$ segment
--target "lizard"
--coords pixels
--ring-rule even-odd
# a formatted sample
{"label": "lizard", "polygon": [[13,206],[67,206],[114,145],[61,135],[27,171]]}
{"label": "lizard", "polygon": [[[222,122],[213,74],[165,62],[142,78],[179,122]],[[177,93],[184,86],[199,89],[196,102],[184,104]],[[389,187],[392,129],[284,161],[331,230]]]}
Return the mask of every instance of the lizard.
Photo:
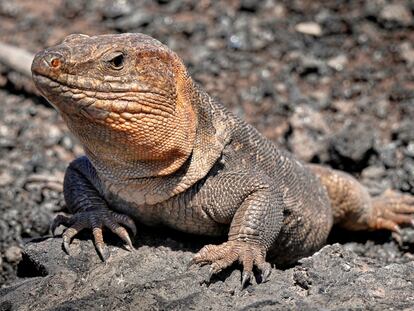
{"label": "lizard", "polygon": [[210,264],[209,277],[239,261],[242,268],[242,286],[252,281],[254,267],[260,272],[262,281],[267,281],[271,271],[271,262],[280,265],[290,264],[317,251],[326,243],[328,235],[334,225],[351,230],[388,230],[399,233],[401,226],[414,225],[414,196],[391,190],[372,198],[366,189],[353,177],[347,173],[320,165],[303,163],[290,153],[264,137],[252,126],[230,112],[217,100],[209,96],[190,76],[184,63],[176,53],[154,38],[138,33],[92,36],[78,34],[68,35],[61,44],[47,48],[37,53],[31,67],[33,79],[40,92],[58,111],[70,130],[83,146],[85,154],[69,164],[64,177],[64,197],[71,216],[57,215],[51,226],[53,232],[60,225],[67,227],[62,235],[63,247],[69,255],[71,240],[82,230],[91,229],[95,247],[104,262],[110,255],[103,240],[102,229],[110,230],[123,240],[127,249],[133,250],[130,233],[136,235],[136,221],[150,226],[165,225],[177,230],[194,234],[213,236],[228,236],[227,241],[219,245],[210,244],[203,247],[194,255],[191,264]]}

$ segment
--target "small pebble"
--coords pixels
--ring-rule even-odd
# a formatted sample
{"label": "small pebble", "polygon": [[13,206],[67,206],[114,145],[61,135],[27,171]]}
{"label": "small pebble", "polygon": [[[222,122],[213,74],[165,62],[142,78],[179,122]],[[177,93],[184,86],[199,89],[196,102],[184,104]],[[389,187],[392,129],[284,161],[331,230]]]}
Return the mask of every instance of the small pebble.
{"label": "small pebble", "polygon": [[300,23],[295,26],[295,30],[300,33],[306,34],[314,36],[321,36],[322,34],[322,29],[320,25],[314,22],[303,22],[305,23]]}
{"label": "small pebble", "polygon": [[22,251],[20,247],[16,246],[10,246],[5,252],[5,258],[8,262],[13,263],[17,263],[21,260],[22,256]]}
{"label": "small pebble", "polygon": [[339,71],[343,70],[347,62],[347,58],[346,56],[341,54],[328,60],[327,65],[328,63],[328,66],[338,71]]}

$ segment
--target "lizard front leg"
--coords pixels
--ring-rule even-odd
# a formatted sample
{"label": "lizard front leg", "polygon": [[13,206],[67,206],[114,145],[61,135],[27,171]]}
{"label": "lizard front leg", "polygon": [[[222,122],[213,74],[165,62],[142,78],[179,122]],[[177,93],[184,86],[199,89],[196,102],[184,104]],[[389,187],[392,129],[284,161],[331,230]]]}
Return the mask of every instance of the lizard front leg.
{"label": "lizard front leg", "polygon": [[[273,188],[267,178],[252,174],[236,174],[226,174],[218,179],[217,184],[211,188],[210,196],[214,198],[214,203],[205,206],[206,213],[218,222],[225,222],[226,217],[232,216],[228,237],[228,241],[220,245],[206,245],[193,258],[192,262],[198,264],[211,264],[209,278],[237,261],[243,265],[242,286],[249,282],[253,276],[252,267],[256,266],[262,273],[262,281],[266,281],[270,274],[271,266],[266,260],[266,253],[275,240],[281,228],[283,217],[283,199],[279,192]],[[242,199],[240,201],[240,194],[244,194]]]}
{"label": "lizard front leg", "polygon": [[90,162],[86,157],[81,157],[71,163],[65,173],[64,186],[64,195],[67,206],[69,210],[73,215],[70,217],[59,215],[55,218],[51,226],[52,232],[60,225],[68,227],[63,234],[63,248],[69,255],[69,245],[74,236],[84,229],[91,228],[96,249],[102,260],[105,261],[109,256],[103,240],[102,228],[106,227],[116,234],[126,243],[129,250],[133,249],[132,243],[129,235],[127,231],[122,225],[126,226],[136,235],[136,227],[133,220],[129,216],[113,212],[108,207],[106,202],[101,195],[99,191],[100,187],[99,179],[94,168]]}

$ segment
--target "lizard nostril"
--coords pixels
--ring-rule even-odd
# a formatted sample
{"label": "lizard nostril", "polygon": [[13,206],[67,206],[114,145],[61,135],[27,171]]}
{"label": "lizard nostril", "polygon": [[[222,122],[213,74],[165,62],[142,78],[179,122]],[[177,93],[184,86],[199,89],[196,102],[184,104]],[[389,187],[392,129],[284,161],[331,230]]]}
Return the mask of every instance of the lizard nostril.
{"label": "lizard nostril", "polygon": [[51,66],[56,69],[58,69],[61,65],[61,60],[58,58],[53,58],[50,62]]}
{"label": "lizard nostril", "polygon": [[52,75],[60,74],[65,66],[65,57],[62,52],[58,51],[43,51],[36,54],[33,61],[31,68],[33,73],[47,76]]}
{"label": "lizard nostril", "polygon": [[64,62],[64,58],[62,54],[58,52],[52,51],[54,52],[50,52],[43,56],[44,63],[48,66],[47,67],[53,70],[61,69],[62,66],[63,68]]}

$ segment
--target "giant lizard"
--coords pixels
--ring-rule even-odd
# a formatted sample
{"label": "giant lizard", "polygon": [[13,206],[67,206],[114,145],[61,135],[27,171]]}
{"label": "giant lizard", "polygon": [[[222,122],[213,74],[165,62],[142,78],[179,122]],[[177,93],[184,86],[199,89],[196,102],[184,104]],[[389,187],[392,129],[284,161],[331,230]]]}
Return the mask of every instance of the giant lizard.
{"label": "giant lizard", "polygon": [[192,258],[194,264],[211,264],[210,276],[238,261],[243,266],[242,285],[251,281],[254,266],[262,273],[263,280],[267,279],[271,270],[270,262],[282,265],[292,263],[305,256],[312,254],[324,245],[334,224],[350,230],[373,230],[384,229],[399,233],[401,225],[413,225],[414,196],[388,191],[378,197],[371,197],[363,186],[349,174],[318,165],[304,163],[263,136],[253,127],[231,113],[199,87],[189,75],[183,61],[166,46],[151,37],[141,34],[125,34],[90,36],[77,34],[68,36],[62,43],[37,53],[32,65],[33,78],[37,87],[43,95],[59,112],[70,130],[80,140],[86,155],[71,162],[64,178],[64,195],[71,217],[58,215],[53,223],[53,229],[60,225],[68,227],[63,234],[63,246],[69,253],[69,245],[74,236],[84,229],[91,229],[97,251],[104,260],[109,256],[103,239],[102,230],[108,228],[120,237],[129,248],[133,248],[128,228],[136,235],[135,221],[150,225],[164,225],[189,233],[214,236],[227,234],[229,240],[219,245],[206,245]]}

